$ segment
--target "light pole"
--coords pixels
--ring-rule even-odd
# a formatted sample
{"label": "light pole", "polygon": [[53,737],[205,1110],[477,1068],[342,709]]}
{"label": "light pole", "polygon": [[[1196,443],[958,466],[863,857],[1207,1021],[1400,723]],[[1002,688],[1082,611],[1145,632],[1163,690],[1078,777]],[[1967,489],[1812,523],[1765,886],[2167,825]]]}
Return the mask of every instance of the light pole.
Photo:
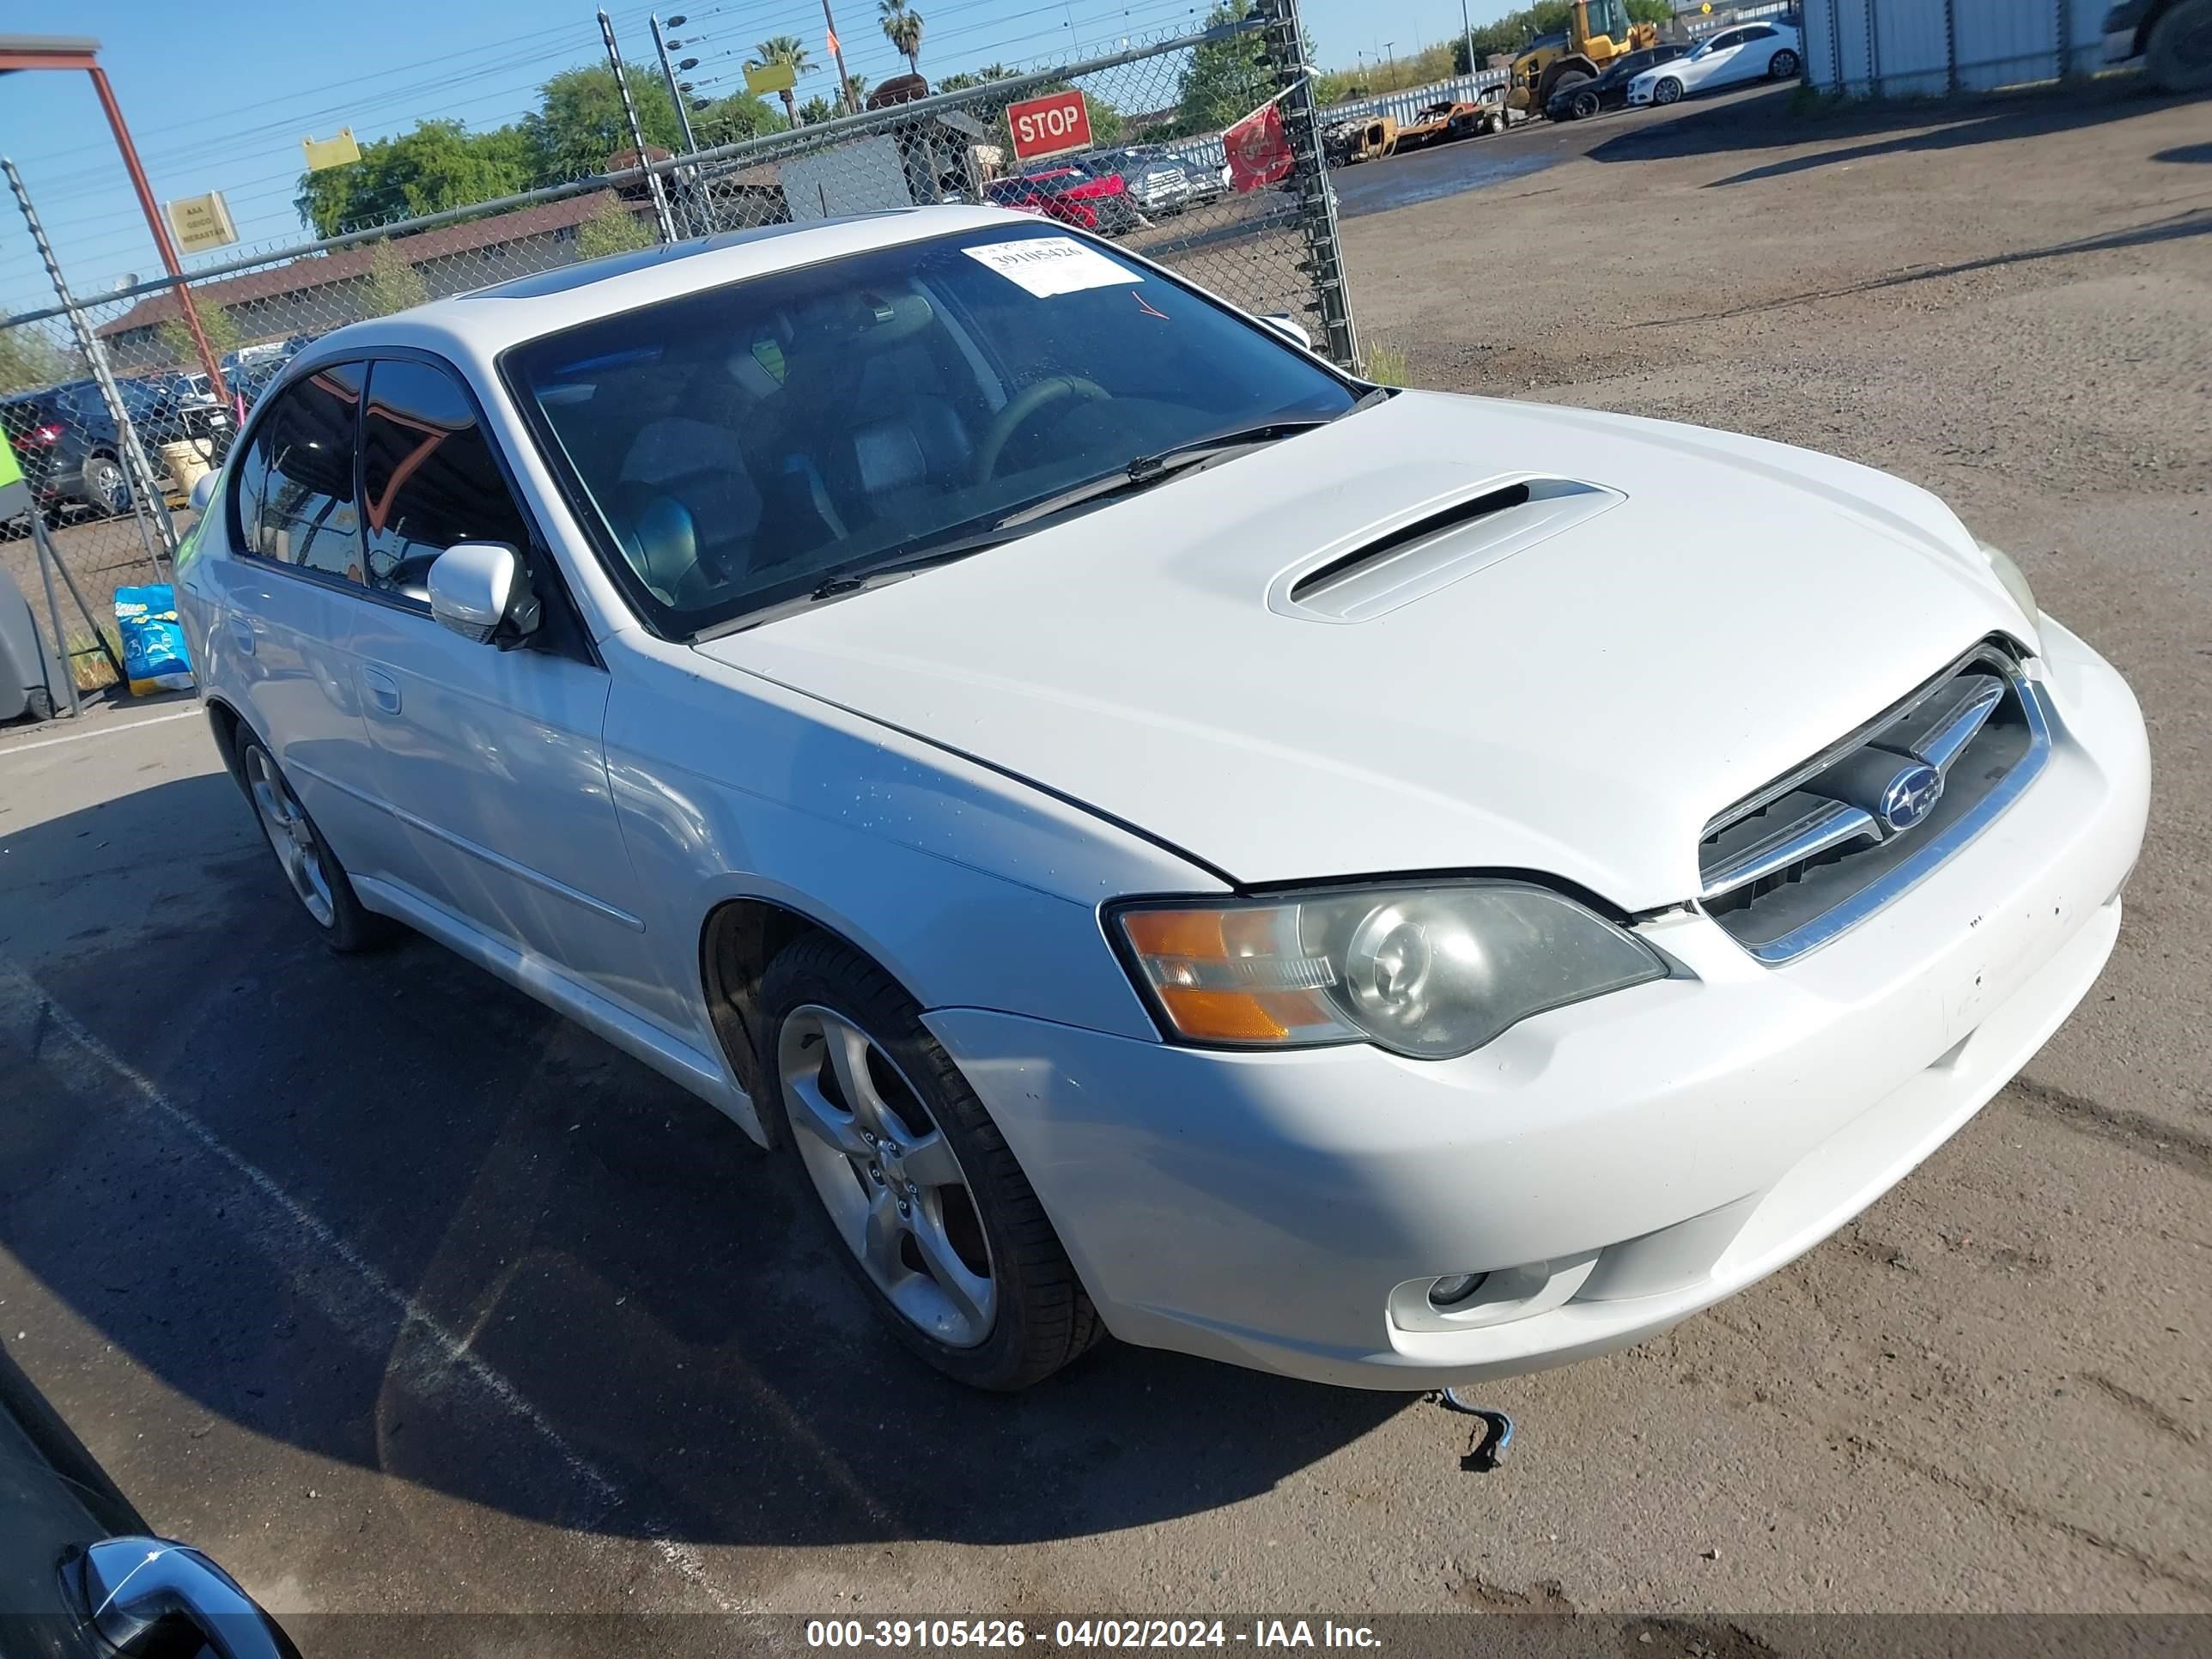
{"label": "light pole", "polygon": [[1462,0],[1463,33],[1467,54],[1467,73],[1472,76],[1477,70],[1472,28],[1468,15],[1467,0]]}

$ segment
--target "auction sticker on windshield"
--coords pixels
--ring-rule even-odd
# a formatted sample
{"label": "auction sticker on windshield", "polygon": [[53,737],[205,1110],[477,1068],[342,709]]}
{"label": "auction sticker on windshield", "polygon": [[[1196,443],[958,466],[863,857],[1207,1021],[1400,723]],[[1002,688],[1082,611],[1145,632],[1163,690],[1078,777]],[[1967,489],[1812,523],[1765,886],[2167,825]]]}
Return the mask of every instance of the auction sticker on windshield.
{"label": "auction sticker on windshield", "polygon": [[1037,296],[1046,297],[1109,285],[1142,283],[1142,276],[1073,238],[1056,236],[969,246],[961,251]]}

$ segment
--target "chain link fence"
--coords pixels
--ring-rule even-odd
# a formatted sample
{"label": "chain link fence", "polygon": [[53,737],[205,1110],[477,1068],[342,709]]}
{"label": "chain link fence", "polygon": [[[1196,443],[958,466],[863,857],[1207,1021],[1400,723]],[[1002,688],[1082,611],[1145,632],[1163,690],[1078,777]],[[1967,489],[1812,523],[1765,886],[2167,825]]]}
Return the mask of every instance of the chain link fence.
{"label": "chain link fence", "polygon": [[[81,685],[101,684],[112,669],[94,629],[116,586],[157,579],[188,518],[191,484],[220,459],[253,398],[307,343],[345,325],[553,267],[657,244],[921,204],[990,203],[1109,238],[1251,313],[1294,318],[1324,355],[1356,369],[1358,354],[1295,0],[1264,0],[1243,20],[1073,62],[1042,65],[965,87],[678,156],[635,149],[609,158],[607,171],[550,187],[433,214],[352,225],[344,234],[234,256],[188,275],[189,303],[219,359],[220,387],[200,362],[181,294],[168,280],[131,284],[0,319],[0,424],[21,461],[58,562],[83,602],[64,606],[64,640]],[[1090,143],[1047,157],[1015,137],[1024,104],[1072,89],[1083,94]],[[40,587],[27,521],[0,526],[0,560],[28,593]]]}

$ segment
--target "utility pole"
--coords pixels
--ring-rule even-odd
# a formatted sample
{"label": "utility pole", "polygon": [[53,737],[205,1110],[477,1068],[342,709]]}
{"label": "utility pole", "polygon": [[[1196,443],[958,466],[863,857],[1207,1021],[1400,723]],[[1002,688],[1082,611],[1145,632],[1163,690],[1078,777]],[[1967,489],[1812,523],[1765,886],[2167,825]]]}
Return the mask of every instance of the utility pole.
{"label": "utility pole", "polygon": [[842,100],[848,113],[855,115],[861,113],[859,100],[854,96],[842,52],[842,44],[835,27],[830,0],[823,0],[823,9],[830,46],[837,74]]}
{"label": "utility pole", "polygon": [[[689,97],[678,80],[660,21],[656,13],[647,19],[656,52],[674,106],[685,157],[696,154],[698,147],[689,117]],[[685,179],[687,229],[710,234],[714,228],[707,211],[704,193],[695,168],[679,170],[678,176]]]}
{"label": "utility pole", "polygon": [[611,17],[603,9],[597,14],[605,45],[640,165],[647,182],[664,244],[672,244],[680,240],[660,175],[652,168],[640,117],[628,82]]}
{"label": "utility pole", "polygon": [[1469,76],[1475,74],[1480,67],[1476,63],[1474,40],[1467,0],[1462,0],[1463,33],[1466,45],[1467,58],[1467,71]]}

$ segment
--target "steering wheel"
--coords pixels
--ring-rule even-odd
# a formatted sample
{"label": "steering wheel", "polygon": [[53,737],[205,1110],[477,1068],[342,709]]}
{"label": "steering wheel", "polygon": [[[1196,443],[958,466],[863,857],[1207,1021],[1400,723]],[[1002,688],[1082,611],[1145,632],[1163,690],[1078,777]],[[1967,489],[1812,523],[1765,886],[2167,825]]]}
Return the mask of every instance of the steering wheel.
{"label": "steering wheel", "polygon": [[1079,376],[1060,375],[1036,381],[1016,394],[996,416],[977,448],[975,471],[976,483],[980,484],[994,479],[1005,447],[1016,431],[1045,405],[1069,396],[1089,401],[1106,401],[1110,395],[1095,382]]}

